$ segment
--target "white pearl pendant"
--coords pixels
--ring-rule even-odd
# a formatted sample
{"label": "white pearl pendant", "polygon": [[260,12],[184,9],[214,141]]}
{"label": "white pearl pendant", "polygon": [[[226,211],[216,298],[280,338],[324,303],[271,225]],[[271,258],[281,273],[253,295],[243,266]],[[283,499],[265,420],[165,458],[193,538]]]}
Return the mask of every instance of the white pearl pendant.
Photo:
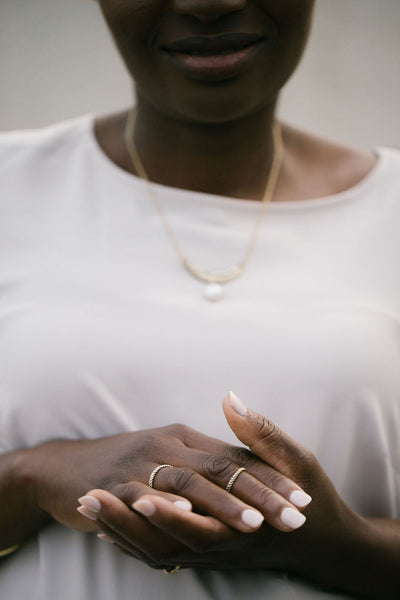
{"label": "white pearl pendant", "polygon": [[216,302],[220,301],[223,297],[223,289],[221,284],[213,282],[209,283],[208,282],[206,286],[205,287],[204,294],[206,299],[211,302]]}

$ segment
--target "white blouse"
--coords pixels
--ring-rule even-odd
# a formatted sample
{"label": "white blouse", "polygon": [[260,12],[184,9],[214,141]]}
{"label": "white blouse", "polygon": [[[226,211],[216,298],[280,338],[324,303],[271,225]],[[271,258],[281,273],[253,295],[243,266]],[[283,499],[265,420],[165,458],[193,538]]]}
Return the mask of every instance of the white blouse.
{"label": "white blouse", "polygon": [[[0,136],[0,451],[34,445],[53,438],[92,438],[181,422],[210,435],[236,444],[222,414],[221,399],[230,388],[248,405],[265,415],[314,452],[346,502],[361,515],[400,518],[400,152],[379,147],[376,166],[359,184],[341,194],[312,200],[272,203],[268,208],[255,251],[243,275],[225,286],[225,299],[215,304],[203,298],[203,285],[185,272],[151,203],[142,181],[117,167],[101,152],[93,133],[92,114],[40,130],[7,133]],[[0,562],[0,594],[8,600],[111,600],[170,600],[175,597],[196,600],[302,600],[346,598],[343,594],[321,589],[290,575],[258,570],[226,572],[185,570],[171,578],[124,555],[92,534],[79,533],[53,522],[14,555]],[[188,258],[207,269],[235,264],[243,258],[259,209],[259,202],[202,194],[153,184],[155,192],[178,241]]]}

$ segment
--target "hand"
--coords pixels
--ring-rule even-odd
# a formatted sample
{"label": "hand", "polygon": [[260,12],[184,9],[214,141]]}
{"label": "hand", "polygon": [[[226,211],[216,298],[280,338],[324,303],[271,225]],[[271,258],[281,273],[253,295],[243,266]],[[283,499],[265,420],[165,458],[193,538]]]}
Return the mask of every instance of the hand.
{"label": "hand", "polygon": [[[259,527],[264,519],[274,527],[286,532],[293,529],[293,524],[286,519],[287,515],[294,514],[301,516],[295,505],[308,500],[297,484],[264,463],[248,451],[205,436],[182,425],[173,425],[156,429],[122,434],[94,440],[66,441],[54,441],[29,450],[29,472],[33,482],[33,488],[39,507],[56,520],[69,527],[85,531],[97,531],[97,525],[76,512],[77,500],[90,488],[101,488],[111,493],[129,507],[145,493],[156,494],[169,502],[189,500],[196,513],[207,515],[232,528],[245,532],[253,531]],[[161,463],[167,463],[175,467],[163,469],[157,473],[154,484],[158,491],[150,491],[147,485],[150,473]],[[232,474],[241,466],[247,467],[247,472],[241,473],[234,485],[234,494],[230,494],[224,489]],[[80,510],[90,517],[90,506]]]}
{"label": "hand", "polygon": [[[208,511],[202,515],[185,511],[159,497],[146,495],[146,488],[133,505],[136,514],[124,503],[102,490],[92,490],[89,494],[98,500],[97,523],[104,533],[122,550],[156,568],[177,564],[187,567],[204,567],[216,569],[239,568],[269,568],[286,570],[310,576],[312,570],[305,567],[311,554],[314,566],[321,562],[321,557],[329,556],[333,544],[344,547],[356,530],[353,526],[359,524],[358,516],[351,511],[340,498],[329,479],[311,452],[290,438],[264,417],[247,409],[234,395],[224,399],[224,411],[229,424],[239,439],[251,449],[252,455],[245,450],[235,449],[236,457],[240,453],[251,469],[251,456],[255,461],[256,469],[262,470],[254,455],[258,456],[280,476],[285,475],[288,481],[295,481],[313,494],[314,501],[307,510],[308,522],[300,530],[290,534],[279,531],[266,524],[250,536],[234,531],[223,523]],[[241,474],[231,491],[236,494],[242,494],[240,483],[244,484],[245,474]],[[301,512],[290,512],[294,527],[303,521]],[[256,497],[249,504],[258,505]]]}

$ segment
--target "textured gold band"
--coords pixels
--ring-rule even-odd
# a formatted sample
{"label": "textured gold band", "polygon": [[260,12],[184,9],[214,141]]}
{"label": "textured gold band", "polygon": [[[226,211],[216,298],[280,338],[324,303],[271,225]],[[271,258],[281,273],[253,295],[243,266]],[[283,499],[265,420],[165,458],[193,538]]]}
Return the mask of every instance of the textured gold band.
{"label": "textured gold band", "polygon": [[231,477],[226,487],[226,491],[229,493],[231,492],[233,485],[240,474],[244,471],[246,471],[247,470],[243,467],[240,468],[239,467]]}
{"label": "textured gold band", "polygon": [[167,575],[171,575],[175,574],[179,572],[181,568],[180,565],[177,565],[173,567],[168,567],[162,570]]}
{"label": "textured gold band", "polygon": [[150,488],[154,488],[154,481],[155,477],[160,470],[167,467],[172,468],[173,468],[173,466],[168,464],[164,464],[157,466],[151,473],[149,479],[148,485]]}

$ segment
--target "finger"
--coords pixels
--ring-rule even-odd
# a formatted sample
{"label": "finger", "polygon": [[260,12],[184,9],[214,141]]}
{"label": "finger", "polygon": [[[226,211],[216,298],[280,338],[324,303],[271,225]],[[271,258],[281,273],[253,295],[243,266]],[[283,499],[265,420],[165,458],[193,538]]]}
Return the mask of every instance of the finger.
{"label": "finger", "polygon": [[[229,491],[244,502],[261,512],[268,524],[281,531],[289,531],[301,526],[305,522],[305,518],[299,513],[295,504],[286,498],[293,498],[294,492],[311,498],[302,492],[294,482],[267,465],[263,462],[261,469],[253,468],[257,475],[261,471],[259,478],[249,471],[243,469],[241,464],[233,462],[229,456],[213,455],[203,452],[195,451],[196,462],[195,470],[209,480]],[[250,463],[261,462],[255,455],[248,454],[255,459]],[[231,447],[227,446],[225,450],[227,453]]]}
{"label": "finger", "polygon": [[[172,503],[176,503],[181,508],[188,511],[192,510],[192,506],[189,500],[181,496],[174,494],[154,490],[139,482],[129,482],[124,484],[120,484],[113,489],[113,496],[115,496],[124,502],[130,508],[139,495],[144,493],[158,495],[162,495],[167,500]],[[84,516],[95,521],[97,518],[97,513],[100,508],[97,500],[89,495],[79,497],[78,501],[81,505],[77,510]]]}
{"label": "finger", "polygon": [[[302,509],[306,507],[312,500],[311,496],[305,492],[296,482],[261,460],[254,454],[245,448],[234,446],[227,446],[224,450],[225,456],[242,467],[246,468],[247,473],[251,474],[255,479],[284,498],[291,504],[297,508]],[[245,495],[249,489],[245,484],[244,478],[241,475],[239,480],[235,484],[232,493],[241,498],[248,501]],[[255,495],[258,490],[254,490]]]}
{"label": "finger", "polygon": [[[305,522],[305,518],[298,512],[295,506],[272,488],[268,487],[250,474],[244,472],[240,474],[240,482],[235,482],[235,490],[233,496],[227,494],[225,489],[232,476],[238,471],[239,465],[234,463],[226,457],[193,450],[190,457],[191,463],[191,468],[176,468],[168,466],[158,471],[153,480],[153,485],[157,485],[157,490],[167,490],[169,484],[176,491],[190,498],[196,504],[196,509],[204,514],[210,515],[240,531],[253,531],[259,527],[264,519],[272,526],[281,531],[290,531],[299,527]],[[263,463],[265,472],[269,473],[268,479],[276,486],[280,481],[280,487],[289,493],[297,485]],[[129,506],[132,502],[132,495],[127,502],[119,491],[118,497],[125,500]],[[225,490],[217,490],[214,486],[210,486],[208,482],[212,482]],[[223,444],[224,449],[230,446]],[[135,490],[139,484],[135,483]],[[238,503],[236,498],[243,502]],[[173,468],[173,473],[168,473]],[[198,473],[203,476],[199,478]]]}
{"label": "finger", "polygon": [[[96,522],[103,533],[113,540],[118,547],[152,567],[162,564],[177,564],[177,556],[183,554],[185,547],[179,541],[165,534],[127,506],[123,501],[105,490],[96,489],[91,491],[85,496],[95,500],[96,506]],[[176,508],[185,514],[189,511]],[[168,504],[175,505],[164,499]],[[143,494],[138,494],[138,499]],[[139,485],[146,489],[146,486]]]}
{"label": "finger", "polygon": [[113,512],[121,519],[124,513],[129,511],[128,507],[123,507],[121,501],[113,495],[103,490],[94,490],[82,497],[78,500],[83,503],[77,510],[84,516],[91,520],[96,522],[96,528],[101,530],[97,535],[99,539],[115,545],[115,547],[134,558],[147,562],[150,560],[148,556],[137,548],[133,543],[122,536],[106,522],[102,521],[100,513],[103,509],[105,504],[109,512]]}
{"label": "finger", "polygon": [[[133,558],[142,562],[148,562],[149,558],[141,552],[134,546],[130,544],[128,545],[125,540],[124,540],[109,528],[105,525],[103,525],[103,530],[97,534],[98,539],[111,544],[112,544],[119,550]],[[104,533],[107,529],[108,533]]]}
{"label": "finger", "polygon": [[96,522],[96,528],[102,530],[97,534],[100,540],[112,543],[132,556],[141,560],[148,558],[130,541],[121,536],[118,531],[114,529],[105,522],[101,520],[101,512],[105,505],[109,513],[114,513],[122,520],[124,514],[129,515],[129,508],[123,505],[122,501],[110,493],[103,490],[94,490],[79,499],[81,505],[77,509],[81,514],[91,520]]}
{"label": "finger", "polygon": [[306,448],[291,438],[265,417],[246,407],[243,403],[232,391],[223,399],[223,409],[228,423],[232,430],[241,442],[248,446],[253,453],[283,474],[291,478],[302,472],[304,464],[311,463],[312,453]]}
{"label": "finger", "polygon": [[171,492],[181,495],[190,500],[196,512],[211,516],[240,531],[247,532],[254,531],[259,528],[264,520],[263,514],[238,498],[222,489],[199,474],[196,470],[186,467],[171,467],[160,470],[155,481],[158,490]]}
{"label": "finger", "polygon": [[[231,475],[235,472],[235,468],[245,467],[247,471],[268,487],[276,492],[297,508],[305,508],[313,499],[292,479],[269,465],[263,460],[245,448],[234,446],[213,438],[205,436],[185,426],[183,433],[186,446],[200,453],[197,463],[186,460],[185,466],[189,466],[224,489]],[[176,466],[183,466],[177,457],[171,462]],[[233,493],[249,503],[248,498],[236,493],[237,485]],[[202,468],[202,458],[207,457],[206,464]],[[230,459],[232,466],[226,465],[226,458]]]}
{"label": "finger", "polygon": [[216,519],[212,517],[199,515],[192,512],[183,511],[175,505],[166,501],[164,498],[155,496],[143,496],[133,504],[133,508],[161,530],[180,541],[186,546],[195,552],[205,552],[216,548],[222,543],[232,539],[235,534],[232,529]]}
{"label": "finger", "polygon": [[126,503],[129,508],[131,508],[133,504],[141,494],[148,494],[156,496],[161,496],[169,502],[178,505],[182,510],[191,511],[192,509],[192,503],[186,498],[179,495],[150,488],[146,485],[136,481],[120,484],[113,489],[113,494]]}

